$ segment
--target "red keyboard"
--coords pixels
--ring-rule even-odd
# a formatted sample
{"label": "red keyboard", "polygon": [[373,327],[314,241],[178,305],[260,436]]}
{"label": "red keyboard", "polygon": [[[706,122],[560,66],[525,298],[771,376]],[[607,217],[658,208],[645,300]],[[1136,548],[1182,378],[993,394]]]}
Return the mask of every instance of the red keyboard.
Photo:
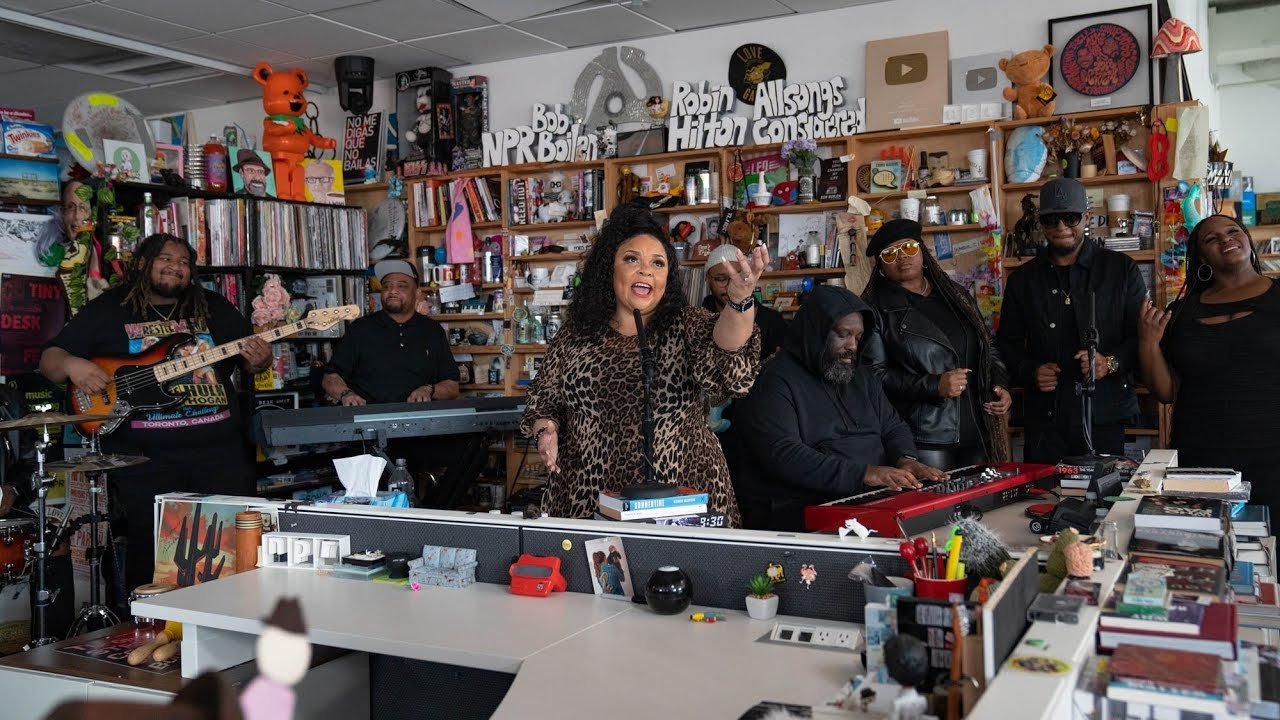
{"label": "red keyboard", "polygon": [[919,490],[899,491],[879,488],[857,495],[805,508],[805,525],[811,531],[828,532],[844,525],[845,521],[852,518],[884,537],[903,537],[903,532],[913,535],[949,524],[965,516],[978,516],[985,511],[1031,497],[1030,488],[1050,488],[1056,483],[1055,466],[1023,463],[1009,463],[987,466],[973,466],[950,471],[948,480],[928,485]]}

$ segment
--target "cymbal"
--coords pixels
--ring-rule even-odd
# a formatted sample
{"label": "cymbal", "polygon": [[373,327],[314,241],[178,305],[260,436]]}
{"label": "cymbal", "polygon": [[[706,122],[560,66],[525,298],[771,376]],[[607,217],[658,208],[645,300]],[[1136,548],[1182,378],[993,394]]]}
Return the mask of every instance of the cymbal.
{"label": "cymbal", "polygon": [[86,472],[103,472],[141,464],[149,461],[149,458],[142,456],[105,454],[88,454],[62,461],[47,464],[46,468],[52,470],[64,470]]}
{"label": "cymbal", "polygon": [[0,430],[31,428],[46,426],[73,424],[109,419],[113,416],[88,414],[82,415],[70,415],[54,412],[42,412],[30,414],[15,420],[0,422]]}

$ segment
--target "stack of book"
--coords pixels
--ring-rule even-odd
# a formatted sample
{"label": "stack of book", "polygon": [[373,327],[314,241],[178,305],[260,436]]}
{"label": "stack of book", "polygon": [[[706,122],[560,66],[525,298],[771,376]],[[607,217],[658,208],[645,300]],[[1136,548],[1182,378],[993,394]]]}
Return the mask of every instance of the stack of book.
{"label": "stack of book", "polygon": [[1109,700],[1202,713],[1217,717],[1248,710],[1248,698],[1241,696],[1239,685],[1224,683],[1224,663],[1217,655],[1164,648],[1159,649],[1124,645],[1116,649],[1110,660],[1106,696]]}
{"label": "stack of book", "polygon": [[617,491],[604,491],[599,494],[596,518],[603,519],[673,525],[711,527],[725,527],[725,514],[718,512],[710,512],[708,508],[709,494],[686,487],[680,487],[675,495],[656,498],[625,498]]}
{"label": "stack of book", "polygon": [[1234,659],[1238,621],[1235,603],[1225,602],[1227,591],[1227,574],[1223,561],[1201,560],[1197,558],[1180,558],[1172,554],[1152,554],[1131,552],[1126,573],[1104,605],[1099,620],[1099,647],[1110,650],[1127,645],[1176,649],[1214,654],[1225,659]]}

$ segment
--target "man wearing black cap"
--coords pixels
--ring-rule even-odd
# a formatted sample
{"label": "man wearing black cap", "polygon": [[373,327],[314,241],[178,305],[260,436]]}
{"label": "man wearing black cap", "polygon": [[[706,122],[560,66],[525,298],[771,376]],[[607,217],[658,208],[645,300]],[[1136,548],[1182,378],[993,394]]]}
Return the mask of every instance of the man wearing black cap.
{"label": "man wearing black cap", "polygon": [[1015,383],[1025,389],[1025,461],[1050,463],[1087,452],[1083,428],[1083,405],[1075,386],[1087,376],[1088,362],[1084,339],[1090,320],[1091,294],[1098,335],[1095,369],[1097,382],[1093,406],[1092,437],[1095,453],[1123,454],[1125,424],[1138,413],[1133,373],[1137,365],[1137,317],[1146,295],[1146,287],[1134,261],[1127,256],[1084,239],[1089,217],[1085,188],[1073,178],[1055,178],[1041,187],[1039,222],[1048,243],[1038,256],[1012,273],[1005,290],[996,342]]}
{"label": "man wearing black cap", "polygon": [[425,402],[458,398],[459,392],[459,374],[443,327],[434,320],[416,312],[417,274],[413,265],[403,260],[391,259],[376,263],[374,272],[381,285],[382,311],[352,321],[325,371],[322,384],[329,398],[342,405],[362,405],[368,403]]}

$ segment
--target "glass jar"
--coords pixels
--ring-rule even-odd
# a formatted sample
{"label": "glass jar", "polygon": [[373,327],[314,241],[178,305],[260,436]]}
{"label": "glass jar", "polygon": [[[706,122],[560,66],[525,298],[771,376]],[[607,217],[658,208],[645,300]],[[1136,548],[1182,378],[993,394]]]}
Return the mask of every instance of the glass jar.
{"label": "glass jar", "polygon": [[921,214],[924,225],[945,225],[947,222],[946,214],[939,203],[936,196],[927,196],[921,208]]}

